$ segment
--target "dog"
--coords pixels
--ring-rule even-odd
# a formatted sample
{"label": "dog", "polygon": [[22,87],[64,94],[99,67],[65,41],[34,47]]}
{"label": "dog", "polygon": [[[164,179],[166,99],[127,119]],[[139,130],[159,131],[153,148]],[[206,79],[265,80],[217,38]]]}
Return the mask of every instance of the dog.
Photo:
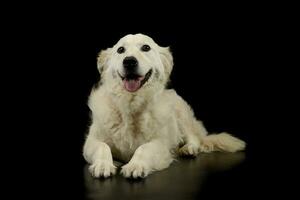
{"label": "dog", "polygon": [[213,134],[208,134],[201,121],[196,119],[190,106],[172,89],[166,89],[173,66],[173,57],[168,47],[160,47],[148,36],[141,34],[131,34],[121,38],[113,47],[100,51],[97,62],[97,66],[101,76],[100,86],[92,90],[88,102],[91,112],[92,122],[83,149],[83,156],[90,165],[89,170],[94,177],[109,177],[115,174],[117,170],[113,162],[113,158],[128,164],[123,165],[120,172],[125,178],[143,178],[155,171],[162,170],[168,167],[177,156],[196,156],[201,152],[210,152],[214,151],[235,152],[245,149],[245,142],[227,133]]}

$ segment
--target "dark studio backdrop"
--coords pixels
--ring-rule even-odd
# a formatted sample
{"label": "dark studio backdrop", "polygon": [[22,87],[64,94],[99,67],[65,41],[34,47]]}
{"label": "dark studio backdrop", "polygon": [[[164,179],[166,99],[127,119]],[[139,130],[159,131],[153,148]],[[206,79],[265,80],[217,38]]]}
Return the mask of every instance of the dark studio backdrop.
{"label": "dark studio backdrop", "polygon": [[[273,170],[269,148],[264,148],[264,141],[273,134],[267,131],[267,114],[270,107],[268,94],[272,92],[272,88],[266,79],[270,75],[268,62],[273,44],[269,29],[270,23],[266,18],[257,17],[249,12],[242,11],[201,14],[194,13],[190,18],[177,19],[179,12],[163,17],[164,21],[159,24],[156,20],[143,22],[131,21],[127,18],[121,23],[112,19],[106,22],[98,21],[96,16],[82,18],[70,15],[54,18],[44,16],[42,10],[33,16],[18,19],[15,24],[13,34],[14,47],[18,51],[14,54],[17,59],[13,61],[14,78],[9,81],[16,89],[9,95],[16,95],[23,100],[21,104],[17,99],[12,100],[22,112],[21,121],[18,125],[13,124],[14,129],[20,133],[18,142],[22,145],[25,155],[20,156],[25,173],[19,175],[25,179],[16,183],[21,187],[25,188],[24,193],[33,197],[54,196],[75,197],[82,200],[87,193],[84,171],[85,162],[82,156],[82,148],[87,130],[90,123],[87,99],[91,88],[99,79],[96,63],[96,57],[100,50],[113,46],[120,38],[129,33],[143,33],[150,36],[161,46],[170,46],[174,59],[174,66],[169,87],[174,89],[191,105],[198,119],[202,120],[209,132],[217,132],[226,131],[246,141],[248,145],[245,154],[245,160],[237,167],[227,173],[214,175],[207,178],[203,188],[199,189],[199,196],[214,197],[230,196],[234,189],[239,195],[254,196],[258,194],[269,195],[267,187],[273,178]],[[25,180],[31,180],[33,184],[27,185]],[[37,20],[38,16],[43,16],[42,21]],[[100,12],[99,19],[103,17]]]}

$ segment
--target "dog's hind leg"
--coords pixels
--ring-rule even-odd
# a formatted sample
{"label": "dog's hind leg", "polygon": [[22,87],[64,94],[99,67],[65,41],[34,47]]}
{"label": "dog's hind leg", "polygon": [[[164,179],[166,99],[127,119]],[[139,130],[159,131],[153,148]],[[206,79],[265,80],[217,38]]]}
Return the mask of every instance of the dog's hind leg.
{"label": "dog's hind leg", "polygon": [[208,134],[202,123],[194,119],[193,119],[187,123],[185,122],[186,123],[179,122],[179,126],[182,133],[184,137],[184,142],[185,144],[178,150],[178,154],[182,156],[195,156],[200,153],[201,149],[201,144],[200,142],[202,137]]}
{"label": "dog's hind leg", "polygon": [[227,133],[213,134],[208,134],[202,122],[198,121],[194,119],[194,122],[184,126],[183,130],[184,130],[185,141],[185,145],[179,149],[179,155],[189,155],[196,156],[199,152],[204,152],[208,153],[213,151],[232,152],[240,151],[245,149],[246,143],[243,141]]}

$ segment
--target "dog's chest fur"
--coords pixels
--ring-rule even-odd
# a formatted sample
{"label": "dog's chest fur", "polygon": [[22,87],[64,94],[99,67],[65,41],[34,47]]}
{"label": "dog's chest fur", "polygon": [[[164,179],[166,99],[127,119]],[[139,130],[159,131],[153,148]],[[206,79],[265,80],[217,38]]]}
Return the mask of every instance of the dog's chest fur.
{"label": "dog's chest fur", "polygon": [[[133,96],[125,95],[121,92],[116,93],[116,95],[106,92],[106,90],[98,89],[91,94],[89,102],[89,106],[92,110],[95,122],[98,126],[97,137],[110,146],[114,158],[125,161],[129,161],[137,148],[155,138],[165,138],[168,143],[176,144],[180,140],[176,137],[174,137],[177,133],[174,116],[174,106],[170,98],[175,98],[175,92],[171,90],[166,91],[149,96],[145,95]],[[169,136],[168,134],[172,134],[174,136]],[[169,138],[175,138],[174,141]],[[173,127],[171,130],[169,126]]]}
{"label": "dog's chest fur", "polygon": [[131,157],[137,148],[143,144],[150,141],[154,137],[156,133],[152,133],[153,130],[158,130],[157,128],[160,124],[156,119],[155,114],[156,116],[155,110],[151,109],[147,103],[143,102],[139,99],[134,99],[130,101],[122,102],[121,106],[112,106],[110,114],[107,117],[104,124],[107,133],[106,136],[105,141],[111,148],[113,156],[118,159],[126,161],[130,160]]}

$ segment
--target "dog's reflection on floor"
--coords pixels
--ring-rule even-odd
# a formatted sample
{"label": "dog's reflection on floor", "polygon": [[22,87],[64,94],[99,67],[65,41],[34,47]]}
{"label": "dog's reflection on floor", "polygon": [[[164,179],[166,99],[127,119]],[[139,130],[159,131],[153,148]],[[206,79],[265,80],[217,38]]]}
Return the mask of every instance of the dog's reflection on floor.
{"label": "dog's reflection on floor", "polygon": [[[174,197],[181,199],[191,199],[201,190],[201,186],[205,179],[207,174],[217,171],[223,171],[228,170],[239,164],[244,160],[245,156],[244,152],[234,153],[218,153],[202,154],[193,159],[184,159],[180,158],[178,163],[175,161],[170,167],[165,170],[155,173],[144,179],[133,180],[131,179],[126,179],[118,174],[108,179],[96,179],[91,176],[88,170],[87,164],[84,169],[84,175],[86,190],[86,198],[91,200],[102,199],[123,199],[129,197],[136,200],[143,199],[151,199],[155,198],[168,199]],[[121,166],[122,164],[115,162],[116,166]]]}

